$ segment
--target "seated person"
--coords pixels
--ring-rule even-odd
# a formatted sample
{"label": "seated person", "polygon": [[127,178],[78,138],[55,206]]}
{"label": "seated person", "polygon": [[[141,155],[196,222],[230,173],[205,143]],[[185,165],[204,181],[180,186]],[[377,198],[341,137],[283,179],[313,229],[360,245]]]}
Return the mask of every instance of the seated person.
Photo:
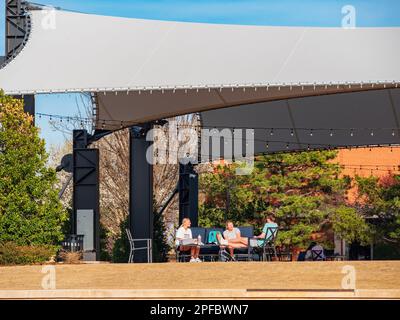
{"label": "seated person", "polygon": [[203,262],[199,259],[200,247],[198,246],[184,246],[180,244],[180,241],[184,239],[192,239],[192,233],[190,228],[191,224],[191,222],[189,218],[185,218],[182,220],[182,224],[179,228],[176,233],[176,245],[178,250],[182,252],[189,251],[191,252],[191,257],[190,262]]}
{"label": "seated person", "polygon": [[[223,237],[227,242],[227,246],[229,250],[231,257],[234,258],[234,249],[237,248],[246,248],[247,246],[247,242],[248,242],[247,238],[241,237],[240,231],[239,229],[234,227],[234,225],[232,221],[227,221],[226,224],[226,229],[223,233]],[[217,236],[220,244],[223,244],[223,241],[221,240],[221,236],[219,233]]]}
{"label": "seated person", "polygon": [[[321,261],[325,260],[325,256],[323,247],[319,244],[313,241],[307,249],[305,256],[305,261]],[[314,251],[314,256],[313,254]]]}
{"label": "seated person", "polygon": [[256,239],[258,239],[256,243],[250,245],[257,247],[261,247],[263,246],[265,241],[269,241],[272,237],[273,236],[272,232],[270,228],[276,228],[278,227],[277,222],[276,224],[274,218],[272,215],[268,215],[265,221],[264,228],[263,226],[262,232],[260,235],[253,237]]}

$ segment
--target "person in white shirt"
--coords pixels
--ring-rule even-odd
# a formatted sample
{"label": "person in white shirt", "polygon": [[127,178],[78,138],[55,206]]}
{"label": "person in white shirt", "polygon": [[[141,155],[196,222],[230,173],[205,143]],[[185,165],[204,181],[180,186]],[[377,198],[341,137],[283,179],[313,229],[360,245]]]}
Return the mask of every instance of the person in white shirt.
{"label": "person in white shirt", "polygon": [[184,239],[192,239],[192,233],[190,228],[191,224],[191,222],[189,218],[184,218],[181,225],[178,229],[176,233],[176,245],[181,252],[190,251],[191,253],[191,257],[190,262],[203,262],[199,259],[200,247],[201,246],[184,246],[179,243]]}

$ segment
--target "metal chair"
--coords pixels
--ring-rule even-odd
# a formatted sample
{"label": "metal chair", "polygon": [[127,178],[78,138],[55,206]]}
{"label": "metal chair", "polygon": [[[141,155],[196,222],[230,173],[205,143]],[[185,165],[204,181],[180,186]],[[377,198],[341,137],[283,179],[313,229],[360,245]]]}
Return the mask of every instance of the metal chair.
{"label": "metal chair", "polygon": [[311,251],[312,261],[324,261],[325,259],[323,250],[316,250],[312,249]]}
{"label": "metal chair", "polygon": [[270,261],[272,260],[272,256],[274,256],[277,261],[278,259],[277,252],[275,244],[278,232],[278,227],[268,227],[265,233],[265,237],[262,248],[262,260],[265,261]]}
{"label": "metal chair", "polygon": [[[132,235],[129,229],[125,229],[128,239],[130,246],[130,252],[128,260],[128,263],[133,263],[135,250],[136,251],[143,250],[147,250],[147,261],[148,263],[152,263],[152,239],[133,239]],[[135,247],[135,242],[146,242],[146,246],[142,247]]]}

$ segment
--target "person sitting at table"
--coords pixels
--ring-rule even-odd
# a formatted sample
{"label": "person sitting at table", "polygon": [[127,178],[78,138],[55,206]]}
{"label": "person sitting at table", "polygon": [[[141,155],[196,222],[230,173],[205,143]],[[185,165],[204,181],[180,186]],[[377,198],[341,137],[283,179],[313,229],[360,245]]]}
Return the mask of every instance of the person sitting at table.
{"label": "person sitting at table", "polygon": [[263,246],[265,241],[270,241],[273,235],[271,228],[277,228],[278,226],[276,222],[275,224],[275,220],[273,216],[272,215],[268,215],[265,221],[264,228],[263,226],[262,232],[260,235],[253,237],[256,239],[258,239],[257,242],[256,246],[261,247]]}
{"label": "person sitting at table", "polygon": [[[234,225],[232,221],[227,221],[226,224],[226,229],[223,233],[223,238],[227,241],[227,245],[226,245],[232,258],[233,261],[234,259],[234,249],[237,248],[246,248],[247,246],[247,238],[241,237],[240,231],[239,229],[234,227]],[[220,234],[218,234],[217,237],[220,243],[222,243]]]}
{"label": "person sitting at table", "polygon": [[191,262],[203,262],[199,259],[200,247],[201,246],[187,246],[181,245],[181,241],[185,239],[192,239],[192,233],[190,228],[191,224],[191,222],[189,218],[184,218],[181,225],[178,229],[176,233],[176,243],[177,249],[181,252],[183,252],[190,251],[191,255],[190,263]]}

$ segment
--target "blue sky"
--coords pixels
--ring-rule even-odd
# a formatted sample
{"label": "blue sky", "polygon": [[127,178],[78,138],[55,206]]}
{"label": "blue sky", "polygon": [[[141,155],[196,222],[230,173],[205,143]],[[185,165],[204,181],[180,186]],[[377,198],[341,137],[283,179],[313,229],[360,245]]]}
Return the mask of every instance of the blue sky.
{"label": "blue sky", "polygon": [[[356,9],[358,27],[373,27],[400,26],[400,0],[280,0],[136,0],[36,0],[32,2],[38,2],[63,8],[88,13],[117,16],[140,18],[215,23],[258,25],[307,26],[337,27],[341,25],[342,17],[341,8],[346,5],[353,5]],[[76,114],[76,97],[72,95],[46,95],[37,97],[36,112],[69,115]],[[52,131],[46,119],[37,119],[37,124],[42,130],[42,134],[48,145],[62,143],[64,139],[63,135]],[[4,51],[4,0],[0,0],[0,56]]]}

